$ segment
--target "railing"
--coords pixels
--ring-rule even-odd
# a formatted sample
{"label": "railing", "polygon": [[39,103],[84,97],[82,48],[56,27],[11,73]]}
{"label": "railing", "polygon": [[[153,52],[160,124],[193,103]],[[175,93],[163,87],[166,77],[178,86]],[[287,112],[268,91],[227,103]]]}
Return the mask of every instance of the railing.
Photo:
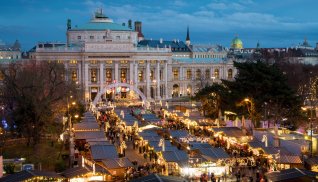
{"label": "railing", "polygon": [[80,52],[84,50],[82,47],[51,47],[41,48],[37,47],[36,50],[36,52]]}
{"label": "railing", "polygon": [[137,52],[171,52],[171,49],[169,48],[160,48],[146,47],[137,47]]}

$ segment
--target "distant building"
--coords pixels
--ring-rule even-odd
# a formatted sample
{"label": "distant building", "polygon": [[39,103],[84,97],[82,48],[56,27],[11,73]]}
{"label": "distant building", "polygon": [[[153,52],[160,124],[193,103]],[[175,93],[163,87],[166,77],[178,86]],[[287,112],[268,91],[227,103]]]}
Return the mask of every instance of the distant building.
{"label": "distant building", "polygon": [[78,83],[83,89],[85,93],[84,96],[86,101],[93,101],[97,95],[97,99],[106,98],[110,99],[118,97],[124,98],[130,90],[133,90],[143,98],[149,101],[161,99],[169,99],[184,96],[189,96],[193,94],[202,87],[213,82],[220,82],[221,79],[233,80],[237,72],[233,65],[232,60],[226,58],[226,50],[221,46],[202,47],[202,46],[191,45],[189,31],[187,27],[186,43],[179,40],[160,40],[145,39],[142,31],[141,22],[135,22],[134,30],[129,19],[128,25],[115,23],[101,12],[96,12],[92,20],[86,24],[72,27],[71,20],[68,20],[67,27],[67,43],[38,43],[30,54],[30,59],[38,61],[53,60],[64,64],[67,70],[66,79]]}
{"label": "distant building", "polygon": [[18,40],[15,41],[13,45],[8,45],[3,42],[0,39],[0,61],[12,61],[16,60],[21,59],[21,46]]}

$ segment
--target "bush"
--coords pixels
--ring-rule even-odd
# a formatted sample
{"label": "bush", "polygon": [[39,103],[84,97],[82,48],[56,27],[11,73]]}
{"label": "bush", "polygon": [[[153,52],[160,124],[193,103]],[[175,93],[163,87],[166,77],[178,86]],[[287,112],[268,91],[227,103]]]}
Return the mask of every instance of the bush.
{"label": "bush", "polygon": [[13,174],[14,173],[15,165],[13,164],[6,164],[6,166],[5,164],[3,168],[7,175],[8,174]]}
{"label": "bush", "polygon": [[61,172],[65,170],[66,170],[67,166],[66,168],[66,165],[64,161],[57,161],[55,164],[55,171],[57,172]]}

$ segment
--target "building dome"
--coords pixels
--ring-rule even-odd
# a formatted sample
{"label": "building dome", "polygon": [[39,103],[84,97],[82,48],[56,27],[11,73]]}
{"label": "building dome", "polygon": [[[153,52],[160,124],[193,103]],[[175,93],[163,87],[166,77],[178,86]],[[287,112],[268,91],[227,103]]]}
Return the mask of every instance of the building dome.
{"label": "building dome", "polygon": [[236,36],[232,41],[231,44],[231,48],[236,49],[243,49],[243,44],[241,40]]}

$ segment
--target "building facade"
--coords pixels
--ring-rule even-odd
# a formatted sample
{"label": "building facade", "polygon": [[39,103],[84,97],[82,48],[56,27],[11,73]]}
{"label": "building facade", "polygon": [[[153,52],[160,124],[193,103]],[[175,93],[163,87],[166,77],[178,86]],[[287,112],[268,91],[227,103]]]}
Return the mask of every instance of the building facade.
{"label": "building facade", "polygon": [[[99,92],[103,92],[98,99],[120,97],[124,98],[132,88],[140,91],[148,101],[162,99],[162,100],[185,96],[189,96],[193,94],[199,89],[214,82],[220,82],[221,79],[233,79],[236,73],[234,66],[232,61],[226,58],[224,49],[218,49],[214,47],[201,49],[200,50],[196,46],[190,45],[190,39],[185,42],[177,40],[170,41],[158,40],[148,40],[144,39],[142,32],[141,22],[135,22],[135,29],[133,30],[131,24],[131,20],[129,20],[128,25],[115,23],[109,18],[100,12],[96,12],[91,21],[84,25],[72,27],[70,19],[68,20],[66,36],[67,34],[67,39],[66,43],[38,43],[32,53],[30,53],[30,59],[37,61],[56,61],[65,65],[67,72],[66,79],[74,82],[80,85],[84,91],[84,96],[86,101],[93,101]],[[116,83],[121,83],[120,89]],[[188,34],[187,38],[189,38],[189,29]]]}

